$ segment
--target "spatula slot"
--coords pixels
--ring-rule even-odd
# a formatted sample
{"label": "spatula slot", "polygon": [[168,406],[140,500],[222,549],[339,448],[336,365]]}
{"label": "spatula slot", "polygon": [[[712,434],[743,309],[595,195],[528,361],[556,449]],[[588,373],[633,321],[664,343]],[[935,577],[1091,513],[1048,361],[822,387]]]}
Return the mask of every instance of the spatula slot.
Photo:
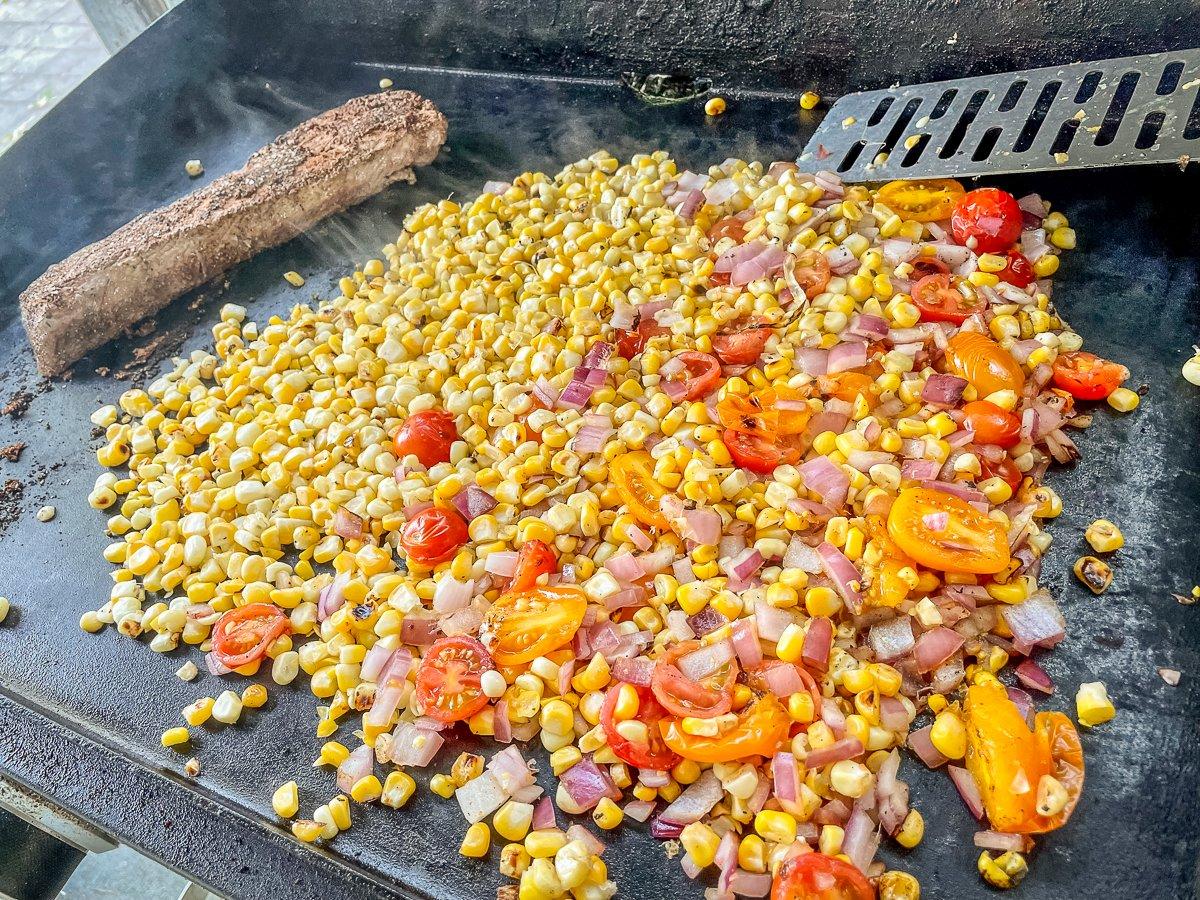
{"label": "spatula slot", "polygon": [[1078,119],[1071,118],[1062,124],[1049,151],[1052,154],[1065,153],[1068,151],[1081,123]]}
{"label": "spatula slot", "polygon": [[1039,132],[1050,108],[1061,87],[1061,81],[1051,81],[1044,86],[1019,135],[1013,147],[1013,153],[1023,153],[1031,147]]}
{"label": "spatula slot", "polygon": [[888,134],[884,140],[879,152],[890,153],[905,132],[909,124],[922,102],[922,98],[912,98],[905,105]]}
{"label": "spatula slot", "polygon": [[972,155],[972,160],[976,162],[984,160],[990,155],[1003,131],[1002,127],[994,126],[986,131],[977,146],[975,151]]}
{"label": "spatula slot", "polygon": [[839,173],[846,171],[852,168],[866,146],[868,142],[860,140],[853,143],[836,169]]}
{"label": "spatula slot", "polygon": [[1184,140],[1190,140],[1200,137],[1200,90],[1197,90],[1195,99],[1192,106],[1183,134]]}
{"label": "spatula slot", "polygon": [[958,94],[958,90],[953,88],[945,90],[929,115],[930,120],[943,117]]}
{"label": "spatula slot", "polygon": [[946,142],[939,151],[939,157],[948,158],[957,152],[969,128],[974,121],[980,108],[990,95],[990,90],[979,90],[974,93],[950,134]]}
{"label": "spatula slot", "polygon": [[1161,111],[1155,111],[1146,116],[1135,142],[1136,147],[1143,150],[1153,147],[1156,143],[1165,118],[1165,113]]}
{"label": "spatula slot", "polygon": [[1077,90],[1074,102],[1077,104],[1084,104],[1093,97],[1103,76],[1103,72],[1098,70],[1093,70],[1085,75],[1080,84]]}
{"label": "spatula slot", "polygon": [[901,168],[908,168],[917,163],[930,141],[930,135],[927,133],[922,133],[908,150],[901,162]]}
{"label": "spatula slot", "polygon": [[867,125],[870,127],[877,125],[883,118],[886,113],[891,107],[895,98],[891,96],[886,96],[881,100],[876,108],[867,121]]}
{"label": "spatula slot", "polygon": [[1181,61],[1175,61],[1168,64],[1164,69],[1158,85],[1156,89],[1156,93],[1161,96],[1169,95],[1175,91],[1178,86],[1185,64]]}
{"label": "spatula slot", "polygon": [[1134,71],[1129,71],[1122,76],[1106,113],[1095,142],[1096,146],[1105,146],[1112,143],[1123,120],[1129,103],[1141,77],[1141,73]]}
{"label": "spatula slot", "polygon": [[1006,112],[1014,108],[1023,94],[1028,82],[1022,78],[1013,82],[1008,89],[998,108],[998,112]]}

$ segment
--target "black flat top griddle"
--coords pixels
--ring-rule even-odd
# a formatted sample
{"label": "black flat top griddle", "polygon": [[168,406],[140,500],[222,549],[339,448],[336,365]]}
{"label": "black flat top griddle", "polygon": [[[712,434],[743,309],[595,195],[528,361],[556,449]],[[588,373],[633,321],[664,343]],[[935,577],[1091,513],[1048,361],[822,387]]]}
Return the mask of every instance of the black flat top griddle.
{"label": "black flat top griddle", "polygon": [[[160,860],[228,896],[485,898],[501,883],[494,861],[468,861],[456,853],[465,824],[456,805],[422,790],[403,812],[355,805],[353,828],[324,849],[301,845],[273,820],[269,797],[277,784],[295,777],[307,812],[336,793],[332,773],[308,767],[316,752],[314,700],[305,687],[271,688],[269,704],[234,727],[200,729],[189,753],[162,749],[157,739],[186,703],[227,686],[211,674],[185,685],[172,672],[193,650],[159,656],[113,632],[84,636],[76,621],[108,596],[102,516],[84,501],[97,472],[89,412],[169,365],[160,355],[211,346],[209,331],[221,303],[240,302],[258,322],[296,302],[334,295],[337,278],[390,241],[413,206],[525,170],[556,169],[601,147],[621,157],[661,146],[695,169],[735,156],[767,161],[796,155],[819,115],[799,113],[793,97],[804,89],[840,90],[1200,44],[1196,11],[1187,3],[1061,3],[1022,19],[997,3],[821,9],[805,4],[569,3],[425,4],[345,1],[302,3],[188,0],[99,71],[0,160],[0,406],[20,390],[33,396],[23,418],[0,418],[0,446],[19,439],[30,444],[18,463],[0,463],[0,483],[14,477],[25,485],[18,520],[0,526],[0,590],[15,608],[0,630],[0,769]],[[1098,408],[1095,426],[1079,439],[1084,460],[1049,477],[1065,499],[1044,576],[1069,618],[1068,639],[1043,661],[1061,689],[1045,706],[1071,711],[1078,682],[1103,679],[1120,709],[1116,720],[1083,736],[1089,771],[1085,796],[1070,826],[1042,841],[1018,896],[1034,900],[1100,896],[1124,900],[1196,897],[1198,845],[1197,684],[1200,611],[1171,599],[1200,580],[1193,525],[1199,499],[1200,394],[1178,372],[1200,330],[1196,176],[1171,169],[1066,174],[1005,182],[1012,191],[1038,190],[1071,218],[1081,249],[1065,256],[1055,292],[1059,308],[1094,350],[1130,366],[1133,386],[1148,385],[1142,408],[1125,417]],[[76,367],[73,379],[48,385],[37,378],[17,315],[17,293],[47,266],[123,222],[192,188],[182,164],[199,157],[209,179],[240,165],[251,151],[301,119],[374,87],[384,75],[433,99],[450,118],[449,148],[410,186],[400,186],[241,267],[164,311],[151,334],[117,342]],[[885,841],[884,860],[919,875],[927,898],[974,898],[988,893],[974,870],[973,823],[945,776],[908,759],[902,770],[928,823],[925,842],[910,854]],[[701,897],[703,886],[689,882],[642,826],[605,836],[609,869],[626,898]],[[726,116],[706,121],[699,100],[652,109],[614,80],[622,69],[711,75],[732,99]],[[1069,576],[1087,523],[1103,515],[1126,533],[1112,590],[1093,598]],[[138,348],[163,338],[130,380],[95,374],[137,363]],[[205,767],[197,780],[182,775],[183,761],[194,751]],[[1161,681],[1157,665],[1184,671],[1178,688]],[[39,524],[33,514],[43,503],[57,506],[57,519]],[[291,268],[309,278],[298,291],[279,278]],[[461,747],[452,745],[437,761],[443,770]]]}

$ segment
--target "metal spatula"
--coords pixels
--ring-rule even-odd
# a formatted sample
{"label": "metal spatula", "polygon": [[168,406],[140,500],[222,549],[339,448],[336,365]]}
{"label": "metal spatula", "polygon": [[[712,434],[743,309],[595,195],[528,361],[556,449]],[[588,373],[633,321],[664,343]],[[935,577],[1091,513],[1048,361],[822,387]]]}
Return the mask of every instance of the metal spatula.
{"label": "metal spatula", "polygon": [[1193,157],[1200,157],[1200,48],[954,80],[850,94],[837,100],[800,157],[803,166],[833,170],[848,181],[882,181],[905,178],[971,176],[1151,163],[1176,163],[1183,166]]}

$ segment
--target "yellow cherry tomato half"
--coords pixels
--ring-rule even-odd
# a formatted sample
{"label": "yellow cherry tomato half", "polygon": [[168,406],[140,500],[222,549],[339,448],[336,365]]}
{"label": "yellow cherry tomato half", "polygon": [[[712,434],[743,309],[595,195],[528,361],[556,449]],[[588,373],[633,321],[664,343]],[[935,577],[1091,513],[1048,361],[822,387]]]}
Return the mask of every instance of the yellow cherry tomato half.
{"label": "yellow cherry tomato half", "polygon": [[766,694],[742,711],[736,725],[729,731],[717,737],[691,735],[684,732],[678,719],[664,718],[660,723],[660,730],[665,743],[677,754],[693,761],[710,763],[735,761],[750,756],[772,756],[787,739],[791,725],[791,718],[773,695]]}
{"label": "yellow cherry tomato half", "polygon": [[609,464],[609,474],[623,503],[638,521],[665,531],[669,528],[669,523],[660,508],[660,500],[667,492],[654,478],[652,457],[644,451],[620,455]]}
{"label": "yellow cherry tomato half", "polygon": [[482,629],[483,641],[496,663],[502,666],[521,665],[569,644],[581,625],[587,608],[587,597],[579,587],[560,585],[512,592],[502,595],[486,613]]}
{"label": "yellow cherry tomato half", "polygon": [[997,391],[1011,390],[1020,395],[1025,383],[1025,376],[1020,366],[1012,356],[992,339],[978,332],[960,332],[950,339],[945,355],[945,362],[948,372],[963,378],[975,387],[981,398]]}
{"label": "yellow cherry tomato half", "polygon": [[1006,568],[1010,560],[1006,529],[1002,524],[988,517],[960,498],[938,490],[927,488],[906,488],[899,493],[888,515],[888,534],[903,553],[919,564],[937,571],[978,574],[994,574]]}
{"label": "yellow cherry tomato half", "polygon": [[957,203],[965,194],[964,188],[958,181],[951,179],[927,179],[915,181],[893,181],[884,185],[877,194],[877,201],[904,218],[920,222],[940,221],[949,219]]}

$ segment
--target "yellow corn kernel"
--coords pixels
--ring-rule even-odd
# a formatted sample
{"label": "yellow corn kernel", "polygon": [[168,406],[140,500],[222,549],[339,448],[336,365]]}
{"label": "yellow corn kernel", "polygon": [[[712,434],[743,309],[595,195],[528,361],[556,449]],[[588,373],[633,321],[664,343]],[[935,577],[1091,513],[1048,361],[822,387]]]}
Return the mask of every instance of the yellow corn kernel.
{"label": "yellow corn kernel", "polygon": [[316,842],[322,835],[324,830],[321,824],[312,820],[298,820],[292,823],[291,829],[294,836],[301,841],[308,843]]}
{"label": "yellow corn kernel", "polygon": [[334,741],[328,741],[322,745],[320,754],[314,765],[330,765],[336,767],[341,765],[349,755],[350,751],[341,743]]}
{"label": "yellow corn kernel", "polygon": [[531,864],[531,859],[528,853],[520,843],[509,843],[501,850],[500,867],[501,874],[509,878],[519,879]]}
{"label": "yellow corn kernel", "polygon": [[439,773],[434,775],[430,781],[430,788],[432,792],[444,798],[448,799],[452,797],[457,787],[452,779],[447,775]]}
{"label": "yellow corn kernel", "polygon": [[557,776],[561,775],[570,768],[582,760],[582,753],[577,747],[571,746],[567,746],[553,752],[550,757],[550,761],[553,773]]}
{"label": "yellow corn kernel", "polygon": [[1013,493],[1011,486],[1002,478],[995,476],[978,483],[977,487],[983,493],[990,503],[997,506],[1006,502],[1012,497]]}
{"label": "yellow corn kernel", "polygon": [[487,824],[483,822],[476,822],[469,827],[464,837],[459,851],[461,855],[471,858],[482,858],[488,854],[491,841],[491,833]]}
{"label": "yellow corn kernel", "polygon": [[819,616],[830,617],[836,614],[842,607],[841,597],[831,588],[823,586],[807,589],[805,596],[805,607],[810,616],[815,617]]}
{"label": "yellow corn kernel", "polygon": [[372,802],[380,797],[384,788],[377,776],[372,774],[359,779],[352,787],[350,793],[351,798],[360,803]]}
{"label": "yellow corn kernel", "polygon": [[296,815],[298,808],[298,784],[294,781],[290,781],[277,788],[272,797],[272,808],[277,815],[283,818],[290,818]]}
{"label": "yellow corn kernel", "polygon": [[[700,822],[694,822],[685,827],[680,836],[681,843],[694,865],[701,869],[713,864],[720,839],[710,826]],[[793,828],[793,842],[795,837]]]}
{"label": "yellow corn kernel", "polygon": [[800,96],[799,104],[803,110],[810,110],[815,109],[821,100],[820,95],[812,91],[806,91]]}
{"label": "yellow corn kernel", "polygon": [[551,858],[569,842],[565,833],[557,829],[542,829],[528,833],[524,840],[525,849],[533,859]]}
{"label": "yellow corn kernel", "polygon": [[910,809],[899,830],[896,835],[896,840],[904,847],[910,849],[914,848],[922,841],[924,834],[924,820],[922,815],[917,809]]}
{"label": "yellow corn kernel", "polygon": [[637,692],[633,686],[627,683],[622,683],[619,688],[617,700],[613,709],[613,719],[618,722],[634,719],[638,713],[639,705],[639,698]]}
{"label": "yellow corn kernel", "polygon": [[1023,602],[1029,597],[1030,592],[1028,584],[1024,579],[1018,578],[1004,584],[992,582],[987,585],[986,589],[990,596],[998,601],[1009,604],[1015,604]]}
{"label": "yellow corn kernel", "polygon": [[215,702],[214,698],[204,696],[183,709],[182,715],[189,726],[198,726],[204,724],[211,716]]}
{"label": "yellow corn kernel", "polygon": [[739,867],[751,872],[762,873],[766,872],[766,845],[762,838],[755,834],[749,834],[742,837],[738,850],[738,861]]}
{"label": "yellow corn kernel", "polygon": [[877,884],[879,892],[879,900],[920,900],[920,885],[916,878],[908,873],[896,870],[889,870],[880,875]]}
{"label": "yellow corn kernel", "polygon": [[509,800],[496,812],[493,818],[493,827],[500,836],[510,841],[522,841],[529,832],[532,821],[533,808],[531,804]]}
{"label": "yellow corn kernel", "polygon": [[1115,707],[1108,695],[1106,687],[1101,681],[1080,684],[1076,697],[1076,709],[1078,721],[1083,725],[1092,727],[1108,721],[1115,717]]}
{"label": "yellow corn kernel", "polygon": [[797,835],[797,821],[791,814],[782,811],[764,810],[756,814],[754,820],[754,830],[763,840],[775,843],[790,844],[795,842]]}
{"label": "yellow corn kernel", "polygon": [[704,108],[706,116],[714,117],[722,115],[726,110],[727,105],[725,100],[720,97],[711,97],[705,104]]}
{"label": "yellow corn kernel", "polygon": [[842,846],[844,839],[844,828],[834,825],[823,825],[818,838],[818,848],[821,853],[830,856],[836,856],[841,853]]}
{"label": "yellow corn kernel", "polygon": [[1107,398],[1107,403],[1114,409],[1120,412],[1129,412],[1137,408],[1140,402],[1140,397],[1138,393],[1132,390],[1123,387],[1119,387],[1111,392]]}
{"label": "yellow corn kernel", "polygon": [[1073,572],[1079,580],[1095,594],[1100,595],[1110,586],[1113,576],[1111,568],[1108,564],[1094,556],[1083,556],[1077,560],[1073,568]]}
{"label": "yellow corn kernel", "polygon": [[785,628],[779,639],[776,649],[776,654],[782,661],[792,663],[797,662],[801,657],[805,638],[805,634],[800,625],[793,623]]}
{"label": "yellow corn kernel", "polygon": [[951,710],[947,709],[937,714],[930,732],[930,739],[935,748],[946,757],[953,760],[962,759],[966,753],[966,728],[960,716]]}
{"label": "yellow corn kernel", "polygon": [[604,796],[598,803],[592,813],[592,817],[597,826],[605,830],[610,830],[616,828],[624,818],[624,811],[609,798]]}
{"label": "yellow corn kernel", "polygon": [[268,697],[266,688],[263,685],[255,683],[247,686],[243,691],[241,697],[243,706],[249,708],[261,708],[267,701]]}
{"label": "yellow corn kernel", "polygon": [[814,719],[816,714],[814,701],[810,693],[806,691],[800,691],[791,695],[788,699],[787,707],[789,715],[793,720],[802,724],[810,724]]}
{"label": "yellow corn kernel", "polygon": [[162,746],[167,747],[177,746],[186,743],[190,740],[190,734],[187,728],[183,727],[175,727],[165,730],[161,737],[161,742]]}
{"label": "yellow corn kernel", "polygon": [[1033,263],[1033,269],[1038,278],[1047,278],[1056,273],[1059,267],[1059,256],[1052,254],[1046,254]]}
{"label": "yellow corn kernel", "polygon": [[416,782],[408,773],[398,770],[393,770],[387,777],[384,783],[380,801],[382,805],[397,809],[405,805],[415,792]]}
{"label": "yellow corn kernel", "polygon": [[1095,551],[1105,553],[1114,552],[1124,546],[1123,534],[1115,524],[1107,520],[1099,519],[1090,524],[1085,532],[1085,538]]}

